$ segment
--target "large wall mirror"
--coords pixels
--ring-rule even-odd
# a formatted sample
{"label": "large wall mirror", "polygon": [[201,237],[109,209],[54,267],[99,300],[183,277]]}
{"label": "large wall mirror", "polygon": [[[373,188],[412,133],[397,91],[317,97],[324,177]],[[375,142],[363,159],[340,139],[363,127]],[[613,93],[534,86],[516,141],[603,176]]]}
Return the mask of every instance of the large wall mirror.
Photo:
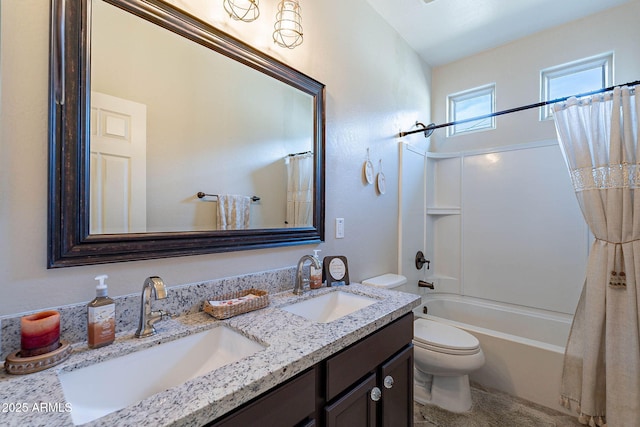
{"label": "large wall mirror", "polygon": [[159,0],[52,0],[50,94],[49,268],[229,251],[320,242],[324,236],[324,85],[182,11]]}

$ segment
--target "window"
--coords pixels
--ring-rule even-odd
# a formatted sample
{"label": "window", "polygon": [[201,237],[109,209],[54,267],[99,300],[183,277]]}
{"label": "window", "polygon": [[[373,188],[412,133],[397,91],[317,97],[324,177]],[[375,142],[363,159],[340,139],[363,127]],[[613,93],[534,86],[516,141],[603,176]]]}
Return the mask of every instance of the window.
{"label": "window", "polygon": [[[543,102],[602,89],[610,86],[612,80],[613,52],[545,69],[541,71],[541,101]],[[551,119],[552,106],[548,105],[540,109],[540,120]]]}
{"label": "window", "polygon": [[[479,87],[447,96],[448,104],[448,122],[468,119],[493,113],[495,110],[495,84],[491,84],[485,86]],[[454,125],[447,128],[447,135],[450,136],[482,130],[491,129],[495,129],[495,117],[487,118]]]}

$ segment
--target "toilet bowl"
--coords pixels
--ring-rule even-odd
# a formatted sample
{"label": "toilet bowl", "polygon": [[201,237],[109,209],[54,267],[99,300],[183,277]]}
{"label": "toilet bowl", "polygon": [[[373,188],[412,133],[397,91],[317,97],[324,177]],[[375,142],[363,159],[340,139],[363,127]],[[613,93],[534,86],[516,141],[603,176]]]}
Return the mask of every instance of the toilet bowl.
{"label": "toilet bowl", "polygon": [[[418,317],[414,322],[414,401],[423,404],[432,404],[452,412],[465,412],[471,409],[472,405],[468,375],[483,366],[485,358],[477,338],[464,330],[439,322]],[[363,284],[391,289],[397,289],[406,283],[406,277],[393,274],[386,274],[362,281]]]}
{"label": "toilet bowl", "polygon": [[452,412],[465,412],[471,409],[472,405],[468,374],[482,367],[486,361],[478,340],[472,335],[458,328],[439,322],[421,318],[414,320],[414,400],[422,404],[433,404]]}

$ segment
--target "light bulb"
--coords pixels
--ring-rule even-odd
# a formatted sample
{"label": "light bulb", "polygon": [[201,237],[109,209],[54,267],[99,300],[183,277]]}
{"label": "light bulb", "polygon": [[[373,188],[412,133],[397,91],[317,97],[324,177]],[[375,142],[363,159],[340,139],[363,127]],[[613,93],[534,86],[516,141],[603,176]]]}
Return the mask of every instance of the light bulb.
{"label": "light bulb", "polygon": [[300,6],[297,0],[281,0],[276,17],[275,29],[273,35],[274,42],[280,46],[291,49],[301,44],[303,40],[303,33],[301,23]]}

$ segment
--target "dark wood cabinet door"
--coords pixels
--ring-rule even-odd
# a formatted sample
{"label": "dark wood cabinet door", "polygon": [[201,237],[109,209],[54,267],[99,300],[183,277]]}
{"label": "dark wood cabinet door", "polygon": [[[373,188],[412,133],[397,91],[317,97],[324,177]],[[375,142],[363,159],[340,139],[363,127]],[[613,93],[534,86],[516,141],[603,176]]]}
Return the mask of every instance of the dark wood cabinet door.
{"label": "dark wood cabinet door", "polygon": [[339,398],[332,404],[325,408],[325,418],[327,427],[373,427],[377,426],[376,402],[371,399],[371,390],[377,386],[376,381],[376,373],[369,376],[359,384],[355,386],[343,396]]}
{"label": "dark wood cabinet door", "polygon": [[413,345],[410,346],[389,360],[381,366],[379,378],[379,387],[382,391],[382,397],[379,402],[381,406],[382,427],[407,427],[413,426]]}

